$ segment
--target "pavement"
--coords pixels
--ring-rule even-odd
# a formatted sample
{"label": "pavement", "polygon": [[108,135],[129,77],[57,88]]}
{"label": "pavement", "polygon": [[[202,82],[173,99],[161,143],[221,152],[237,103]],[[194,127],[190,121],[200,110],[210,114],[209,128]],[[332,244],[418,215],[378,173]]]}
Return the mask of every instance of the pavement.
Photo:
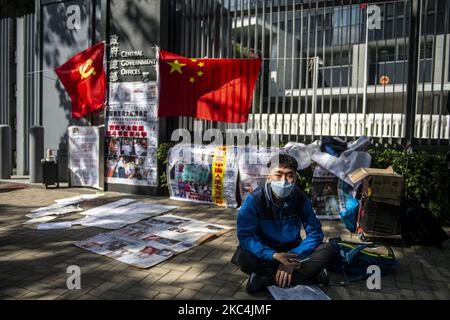
{"label": "pavement", "polygon": [[[172,258],[149,269],[141,269],[77,248],[73,243],[106,231],[102,229],[87,227],[77,227],[72,229],[39,231],[28,228],[22,224],[28,219],[24,215],[38,207],[50,205],[57,199],[95,192],[91,189],[62,187],[58,189],[46,189],[36,184],[15,190],[1,190],[5,183],[0,181],[0,299],[42,299],[46,300],[61,299],[121,299],[186,299],[212,300],[232,299],[267,300],[272,298],[267,292],[252,296],[245,293],[247,278],[230,260],[238,244],[235,230]],[[339,300],[372,299],[404,300],[417,299],[437,300],[450,299],[450,244],[447,240],[442,249],[421,246],[405,247],[395,246],[394,250],[400,264],[393,273],[381,278],[381,290],[368,290],[365,280],[342,286],[320,287],[330,298]],[[213,206],[174,201],[164,197],[134,196],[107,191],[106,198],[111,201],[126,197],[138,199],[145,202],[176,205],[180,206],[173,214],[229,226],[236,228],[236,210]],[[348,232],[339,221],[322,221],[326,239],[339,236],[344,239],[358,241],[357,237]],[[81,268],[81,289],[69,290],[66,283],[68,276],[67,267],[75,264]],[[331,273],[331,279],[339,279],[340,275]]]}

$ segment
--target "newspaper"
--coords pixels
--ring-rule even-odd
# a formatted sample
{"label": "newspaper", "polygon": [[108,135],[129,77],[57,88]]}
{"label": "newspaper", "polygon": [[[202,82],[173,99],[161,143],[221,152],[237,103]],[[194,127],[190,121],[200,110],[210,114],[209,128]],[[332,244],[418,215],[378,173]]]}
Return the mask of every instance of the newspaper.
{"label": "newspaper", "polygon": [[215,224],[211,224],[197,220],[168,214],[156,217],[138,222],[112,232],[99,234],[88,239],[75,243],[75,245],[83,249],[118,260],[119,261],[141,268],[148,268],[168,259],[173,256],[197,246],[211,238],[216,237],[232,229],[228,227]]}
{"label": "newspaper", "polygon": [[332,300],[325,293],[316,286],[312,286],[300,285],[283,289],[277,286],[272,285],[268,287],[269,292],[270,292],[275,300]]}

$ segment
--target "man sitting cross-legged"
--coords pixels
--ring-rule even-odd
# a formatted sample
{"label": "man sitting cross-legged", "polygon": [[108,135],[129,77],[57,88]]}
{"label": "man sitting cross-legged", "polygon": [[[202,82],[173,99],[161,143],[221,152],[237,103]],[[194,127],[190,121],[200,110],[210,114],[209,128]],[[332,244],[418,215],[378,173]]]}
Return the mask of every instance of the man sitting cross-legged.
{"label": "man sitting cross-legged", "polygon": [[[249,280],[247,286],[247,293],[254,293],[264,289],[268,286],[275,284],[283,288],[291,285],[318,280],[319,282],[326,283],[328,278],[324,269],[328,265],[333,263],[340,256],[334,245],[327,243],[322,243],[324,236],[320,222],[316,217],[311,201],[295,184],[296,180],[297,161],[291,156],[286,154],[280,154],[272,158],[268,165],[270,173],[264,186],[258,188],[247,196],[239,212],[237,220],[237,234],[239,242],[239,246],[231,261],[238,265],[242,271],[249,275]],[[301,240],[300,232],[302,225],[305,230],[307,236]]]}

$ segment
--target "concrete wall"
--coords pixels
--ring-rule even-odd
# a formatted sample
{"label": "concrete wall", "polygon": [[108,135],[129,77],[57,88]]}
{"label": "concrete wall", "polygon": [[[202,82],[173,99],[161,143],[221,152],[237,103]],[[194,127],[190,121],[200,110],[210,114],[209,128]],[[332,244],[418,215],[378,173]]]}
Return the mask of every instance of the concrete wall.
{"label": "concrete wall", "polygon": [[13,24],[14,22],[12,18],[2,18],[0,21],[0,80],[1,83],[0,88],[0,124],[11,124],[10,112],[13,102],[13,89],[12,66],[14,57],[13,52]]}
{"label": "concrete wall", "polygon": [[32,126],[40,124],[39,89],[39,69],[37,44],[38,42],[37,19],[35,14],[29,14],[16,19],[17,27],[17,34],[16,38],[17,52],[16,65],[17,93],[16,103],[17,127],[16,135],[17,159],[17,175],[27,175],[29,172],[29,130]]}
{"label": "concrete wall", "polygon": [[[79,120],[73,119],[71,113],[71,104],[69,96],[53,70],[78,53],[86,49],[104,38],[102,34],[102,19],[107,19],[100,14],[102,7],[106,6],[106,1],[100,0],[77,0],[75,1],[63,1],[59,2],[41,1],[40,11],[42,36],[41,43],[41,66],[44,71],[41,76],[42,83],[41,94],[42,124],[45,130],[45,148],[58,149],[60,176],[61,181],[67,181],[68,176],[67,163],[67,127],[74,125],[89,125],[90,121],[89,115]],[[80,23],[79,28],[69,28],[67,22],[72,13],[66,10],[72,5],[76,5],[80,10]]]}

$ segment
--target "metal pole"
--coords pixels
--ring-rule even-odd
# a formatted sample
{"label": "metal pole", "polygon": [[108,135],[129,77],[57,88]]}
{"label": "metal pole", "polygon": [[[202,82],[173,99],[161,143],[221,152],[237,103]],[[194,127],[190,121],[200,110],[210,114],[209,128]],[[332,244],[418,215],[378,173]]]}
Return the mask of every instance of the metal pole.
{"label": "metal pole", "polygon": [[369,45],[369,38],[368,19],[368,15],[366,12],[366,28],[365,45],[364,68],[363,95],[363,108],[362,112],[364,116],[364,125],[365,127],[367,108],[367,95],[368,75],[368,65]]}
{"label": "metal pole", "polygon": [[11,127],[8,125],[0,125],[0,179],[10,179],[12,170],[12,156]]}
{"label": "metal pole", "polygon": [[43,181],[42,172],[42,166],[41,161],[44,157],[44,128],[40,126],[35,126],[30,129],[30,136],[29,140],[30,144],[30,150],[29,154],[30,158],[29,162],[30,166],[30,183],[39,183]]}
{"label": "metal pole", "polygon": [[315,117],[317,110],[317,97],[318,79],[318,75],[319,61],[318,56],[316,56],[310,60],[311,66],[313,91],[312,102],[312,125],[311,123],[312,131],[312,141],[314,141],[315,137]]}
{"label": "metal pole", "polygon": [[418,18],[420,18],[421,13],[420,12],[421,8],[418,0],[411,0],[410,13],[409,45],[408,64],[408,75],[406,107],[406,135],[407,143],[413,143],[415,131],[415,116],[416,110],[415,110],[417,98],[416,94],[417,92],[417,82],[418,66],[420,35],[419,23]]}

